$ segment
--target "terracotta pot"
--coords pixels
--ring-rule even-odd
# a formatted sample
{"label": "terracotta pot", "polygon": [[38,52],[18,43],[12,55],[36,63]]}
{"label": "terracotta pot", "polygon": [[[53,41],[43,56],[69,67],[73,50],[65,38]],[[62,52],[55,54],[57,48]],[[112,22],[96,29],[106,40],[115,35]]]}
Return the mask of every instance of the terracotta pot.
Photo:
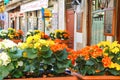
{"label": "terracotta pot", "polygon": [[22,40],[18,39],[12,39],[12,41],[18,44],[20,42],[22,42]]}
{"label": "terracotta pot", "polygon": [[[20,42],[22,42],[22,40],[18,39],[11,39],[12,41],[18,44]],[[0,42],[4,40],[5,39],[0,39]]]}
{"label": "terracotta pot", "polygon": [[27,78],[21,79],[23,78],[19,79],[3,79],[6,80],[78,80],[77,77],[73,76],[69,76],[71,77],[56,77],[44,78]]}

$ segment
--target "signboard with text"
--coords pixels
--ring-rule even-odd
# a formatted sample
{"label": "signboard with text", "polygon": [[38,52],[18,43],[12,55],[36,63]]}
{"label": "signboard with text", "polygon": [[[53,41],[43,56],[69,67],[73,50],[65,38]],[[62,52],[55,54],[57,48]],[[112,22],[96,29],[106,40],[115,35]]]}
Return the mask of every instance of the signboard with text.
{"label": "signboard with text", "polygon": [[31,11],[38,10],[42,8],[47,8],[48,6],[48,0],[38,0],[34,1],[21,5],[20,10],[20,12],[24,12]]}

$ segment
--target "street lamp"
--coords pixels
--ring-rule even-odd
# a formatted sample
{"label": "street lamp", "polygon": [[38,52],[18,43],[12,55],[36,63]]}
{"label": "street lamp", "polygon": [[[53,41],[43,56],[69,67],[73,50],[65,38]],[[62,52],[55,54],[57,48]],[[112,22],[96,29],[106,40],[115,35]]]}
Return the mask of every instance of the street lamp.
{"label": "street lamp", "polygon": [[81,5],[81,1],[83,0],[73,0],[71,4],[75,12],[77,9],[78,5]]}

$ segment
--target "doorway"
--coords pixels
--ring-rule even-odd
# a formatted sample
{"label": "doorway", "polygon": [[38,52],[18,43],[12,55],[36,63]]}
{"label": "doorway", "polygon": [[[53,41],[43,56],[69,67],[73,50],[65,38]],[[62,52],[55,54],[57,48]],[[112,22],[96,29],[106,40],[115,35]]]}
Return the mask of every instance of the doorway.
{"label": "doorway", "polygon": [[74,10],[72,9],[67,9],[66,12],[66,29],[70,34],[70,40],[68,45],[70,48],[74,48]]}

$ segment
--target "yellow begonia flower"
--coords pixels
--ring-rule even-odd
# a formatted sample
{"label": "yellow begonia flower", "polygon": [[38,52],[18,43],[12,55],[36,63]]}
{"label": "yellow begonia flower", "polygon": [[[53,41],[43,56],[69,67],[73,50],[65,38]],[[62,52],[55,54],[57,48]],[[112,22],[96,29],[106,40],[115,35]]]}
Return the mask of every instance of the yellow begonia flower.
{"label": "yellow begonia flower", "polygon": [[114,64],[116,68],[116,70],[120,70],[120,65],[116,63]]}
{"label": "yellow begonia flower", "polygon": [[100,46],[107,47],[105,46],[110,46],[111,42],[110,44],[110,41],[103,41],[97,44],[100,48]]}
{"label": "yellow begonia flower", "polygon": [[103,53],[104,56],[108,56],[108,53]]}
{"label": "yellow begonia flower", "polygon": [[118,47],[114,47],[116,48],[111,49],[111,52],[116,54],[117,53],[120,51]]}
{"label": "yellow begonia flower", "polygon": [[23,57],[27,57],[27,53],[25,51],[23,54]]}
{"label": "yellow begonia flower", "polygon": [[55,42],[51,40],[48,40],[49,47],[50,46],[51,46],[55,44]]}
{"label": "yellow begonia flower", "polygon": [[22,43],[20,47],[22,49],[28,48],[27,47],[28,45],[26,43]]}
{"label": "yellow begonia flower", "polygon": [[31,36],[27,38],[26,43],[28,44],[32,43],[33,39],[33,36]]}
{"label": "yellow begonia flower", "polygon": [[49,46],[48,42],[46,40],[42,40],[41,38],[40,43],[42,45]]}
{"label": "yellow begonia flower", "polygon": [[35,43],[34,46],[34,48],[40,48],[41,46],[41,44],[39,43]]}
{"label": "yellow begonia flower", "polygon": [[116,59],[119,60],[120,60],[120,56],[119,58]]}
{"label": "yellow begonia flower", "polygon": [[115,66],[113,62],[110,63],[112,64],[108,67],[111,68],[115,68]]}

